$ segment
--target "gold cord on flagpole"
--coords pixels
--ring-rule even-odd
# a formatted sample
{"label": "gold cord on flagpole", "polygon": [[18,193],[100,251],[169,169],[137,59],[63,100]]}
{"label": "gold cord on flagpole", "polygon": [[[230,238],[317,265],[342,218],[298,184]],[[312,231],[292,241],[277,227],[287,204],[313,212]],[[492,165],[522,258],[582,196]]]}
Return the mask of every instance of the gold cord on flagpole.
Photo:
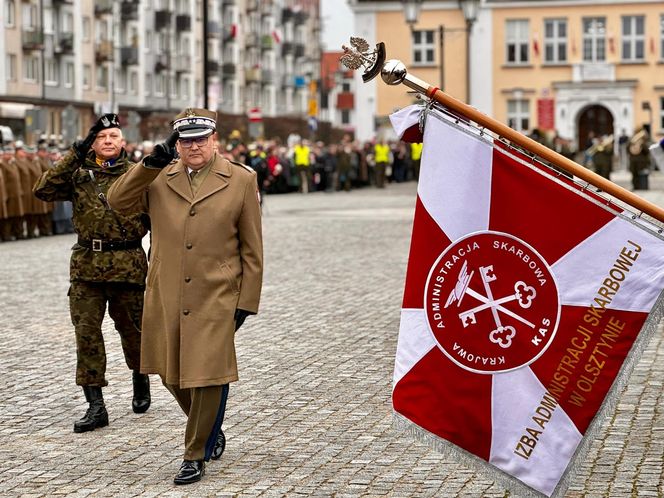
{"label": "gold cord on flagpole", "polygon": [[363,65],[366,69],[362,77],[364,82],[370,81],[380,73],[384,82],[389,85],[402,84],[422,94],[449,109],[464,116],[470,120],[549,162],[638,210],[651,216],[664,224],[664,209],[646,200],[550,149],[493,118],[486,115],[469,105],[447,94],[441,90],[408,73],[406,66],[399,60],[385,60],[385,50],[382,42],[377,45],[374,52],[368,53],[369,45],[363,38],[351,37],[352,48],[345,47],[341,62],[350,69],[358,69]]}

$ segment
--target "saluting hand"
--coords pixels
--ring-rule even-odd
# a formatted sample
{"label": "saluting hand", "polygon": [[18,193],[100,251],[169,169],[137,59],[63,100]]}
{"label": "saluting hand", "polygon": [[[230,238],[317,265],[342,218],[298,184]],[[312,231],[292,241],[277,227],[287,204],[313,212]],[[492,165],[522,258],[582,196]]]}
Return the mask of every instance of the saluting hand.
{"label": "saluting hand", "polygon": [[151,154],[147,156],[143,159],[143,163],[150,168],[163,168],[172,162],[176,155],[176,150],[175,145],[179,137],[179,132],[174,131],[165,142],[160,143],[155,146]]}

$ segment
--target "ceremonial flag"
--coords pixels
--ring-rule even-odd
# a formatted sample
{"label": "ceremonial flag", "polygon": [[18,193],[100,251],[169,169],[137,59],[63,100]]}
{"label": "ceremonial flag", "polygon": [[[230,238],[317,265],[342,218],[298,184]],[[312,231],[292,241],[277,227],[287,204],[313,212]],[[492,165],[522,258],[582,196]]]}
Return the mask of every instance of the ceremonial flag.
{"label": "ceremonial flag", "polygon": [[[494,477],[528,495],[562,496],[572,471],[621,388],[661,315],[661,292],[664,285],[664,243],[656,228],[575,183],[451,116],[429,109],[424,126],[424,143],[394,373],[393,403],[397,425],[442,451],[451,451],[493,473]],[[416,130],[422,107],[414,106],[391,116],[399,137]]]}

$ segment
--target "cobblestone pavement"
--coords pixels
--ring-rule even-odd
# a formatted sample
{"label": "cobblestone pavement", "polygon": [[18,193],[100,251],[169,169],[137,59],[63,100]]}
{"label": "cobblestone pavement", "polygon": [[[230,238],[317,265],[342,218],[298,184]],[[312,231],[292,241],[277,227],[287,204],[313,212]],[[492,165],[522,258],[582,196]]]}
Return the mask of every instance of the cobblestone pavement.
{"label": "cobblestone pavement", "polygon": [[[171,483],[181,461],[185,417],[154,375],[152,408],[144,415],[131,412],[131,380],[121,355],[119,339],[107,319],[105,331],[109,361],[109,385],[104,392],[110,416],[110,426],[90,433],[73,434],[71,424],[85,412],[84,395],[74,383],[75,347],[66,298],[69,249],[75,236],[61,236],[0,244],[0,496],[56,496],[171,497],[188,496],[485,497],[510,496],[501,485],[393,430],[390,398],[392,373],[416,188],[413,183],[347,193],[274,196],[266,199],[264,222],[266,267],[261,313],[249,318],[237,337],[241,381],[232,385],[225,428],[229,443],[221,461],[210,463],[202,482],[182,488]],[[661,327],[636,367],[632,379],[618,401],[615,415],[604,424],[568,493],[568,497],[645,497],[664,496],[664,344]],[[664,202],[664,195],[654,193],[655,201]]]}

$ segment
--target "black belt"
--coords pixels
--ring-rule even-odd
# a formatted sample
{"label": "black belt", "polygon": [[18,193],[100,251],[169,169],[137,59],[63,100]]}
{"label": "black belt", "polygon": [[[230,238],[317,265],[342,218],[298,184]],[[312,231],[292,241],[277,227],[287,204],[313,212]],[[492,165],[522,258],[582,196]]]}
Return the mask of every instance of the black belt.
{"label": "black belt", "polygon": [[141,239],[131,240],[111,240],[93,239],[87,240],[79,238],[77,242],[79,245],[85,248],[91,249],[96,252],[133,249],[141,247],[142,243]]}

